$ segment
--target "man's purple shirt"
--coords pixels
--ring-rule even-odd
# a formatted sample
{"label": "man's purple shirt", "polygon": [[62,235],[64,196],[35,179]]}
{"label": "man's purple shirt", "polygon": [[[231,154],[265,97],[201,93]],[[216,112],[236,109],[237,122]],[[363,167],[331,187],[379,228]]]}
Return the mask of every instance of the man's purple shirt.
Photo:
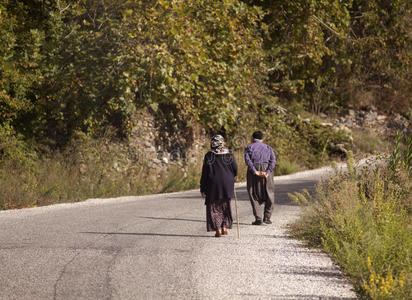
{"label": "man's purple shirt", "polygon": [[273,149],[269,146],[260,141],[255,141],[247,146],[244,151],[245,157],[245,162],[250,170],[254,173],[256,172],[256,168],[255,168],[254,164],[268,164],[266,171],[267,174],[270,174],[273,170],[275,166],[276,162],[276,158]]}

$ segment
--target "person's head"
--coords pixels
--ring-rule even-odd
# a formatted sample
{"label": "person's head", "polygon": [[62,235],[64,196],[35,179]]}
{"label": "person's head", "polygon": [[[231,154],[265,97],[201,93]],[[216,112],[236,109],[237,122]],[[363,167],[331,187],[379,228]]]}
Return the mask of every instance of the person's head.
{"label": "person's head", "polygon": [[263,133],[260,131],[255,131],[252,135],[252,140],[262,140],[263,138]]}
{"label": "person's head", "polygon": [[224,146],[225,141],[223,137],[224,136],[218,135],[214,135],[211,140],[210,143],[212,151],[213,150],[222,149]]}

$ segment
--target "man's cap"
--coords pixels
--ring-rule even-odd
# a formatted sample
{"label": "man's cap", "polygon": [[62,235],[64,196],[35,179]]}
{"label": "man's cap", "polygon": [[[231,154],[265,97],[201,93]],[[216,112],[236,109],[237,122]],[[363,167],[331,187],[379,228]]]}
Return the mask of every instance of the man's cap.
{"label": "man's cap", "polygon": [[260,131],[255,131],[252,136],[255,140],[256,139],[261,140],[263,137],[263,133]]}

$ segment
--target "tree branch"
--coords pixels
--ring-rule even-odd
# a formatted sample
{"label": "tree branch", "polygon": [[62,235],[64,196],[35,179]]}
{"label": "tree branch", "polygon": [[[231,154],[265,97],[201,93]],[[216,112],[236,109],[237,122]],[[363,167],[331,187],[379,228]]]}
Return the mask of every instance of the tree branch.
{"label": "tree branch", "polygon": [[310,16],[316,21],[325,27],[331,32],[338,37],[342,39],[344,39],[348,41],[355,42],[357,41],[353,39],[342,34],[341,34],[322,21],[321,19],[314,15]]}

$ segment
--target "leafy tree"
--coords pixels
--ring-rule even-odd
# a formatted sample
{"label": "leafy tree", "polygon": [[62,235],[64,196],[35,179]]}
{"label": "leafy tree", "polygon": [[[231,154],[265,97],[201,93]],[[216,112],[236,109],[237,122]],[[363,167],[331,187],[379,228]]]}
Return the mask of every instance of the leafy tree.
{"label": "leafy tree", "polygon": [[175,107],[184,118],[196,120],[207,127],[217,129],[222,127],[226,129],[232,128],[244,111],[256,107],[256,103],[263,90],[261,85],[265,74],[264,55],[261,49],[262,38],[258,34],[261,12],[256,8],[250,7],[238,1],[217,1],[207,0],[189,1],[151,1],[140,3],[139,9],[124,11],[124,18],[130,39],[128,42],[129,52],[135,59],[130,75],[133,83],[133,88],[139,100],[147,103],[155,110],[163,105],[169,109]]}
{"label": "leafy tree", "polygon": [[58,1],[57,9],[52,9],[49,13],[46,50],[45,55],[45,63],[42,70],[46,80],[42,88],[42,100],[40,109],[43,113],[46,125],[45,130],[49,136],[56,140],[64,141],[70,138],[74,131],[79,130],[98,136],[106,126],[111,125],[117,128],[118,135],[123,136],[127,133],[127,120],[135,109],[131,97],[127,97],[129,87],[125,73],[127,66],[127,53],[123,52],[126,38],[122,34],[122,15],[123,1],[117,1],[95,0],[96,1],[81,1],[69,2]]}
{"label": "leafy tree", "polygon": [[34,86],[42,81],[38,67],[41,60],[41,47],[44,37],[41,31],[37,29],[35,22],[30,19],[29,12],[25,4],[19,1],[0,1],[0,126],[7,124],[12,124],[23,114],[32,110],[37,98]]}
{"label": "leafy tree", "polygon": [[411,70],[409,62],[411,57],[411,38],[410,34],[411,16],[411,2],[406,0],[388,1],[373,0],[375,1],[309,0],[283,1],[251,0],[246,3],[261,6],[267,14],[264,21],[268,26],[269,34],[265,40],[270,79],[269,86],[273,93],[288,101],[297,100],[304,103],[311,111],[318,112],[338,108],[357,101],[364,94],[356,95],[360,91],[366,92],[373,91],[376,104],[384,108],[396,109],[396,103],[405,103],[411,110],[412,104],[410,93]]}
{"label": "leafy tree", "polygon": [[255,109],[264,90],[263,80],[266,70],[259,32],[261,25],[261,11],[238,1],[213,1],[209,0],[181,1],[94,0],[88,1],[69,1],[51,0],[22,3],[18,1],[4,2],[3,7],[2,37],[8,46],[1,49],[3,56],[2,71],[6,76],[2,76],[2,106],[3,116],[13,115],[13,124],[28,136],[45,137],[63,146],[77,129],[98,136],[108,126],[115,127],[119,136],[126,136],[132,125],[132,113],[139,107],[148,106],[154,111],[161,112],[165,118],[179,118],[188,122],[193,120],[213,129],[232,129],[243,112]]}
{"label": "leafy tree", "polygon": [[351,83],[354,89],[361,89],[372,93],[377,105],[389,110],[397,110],[402,113],[409,113],[412,117],[412,99],[411,95],[412,89],[412,71],[411,67],[412,51],[412,37],[411,33],[412,18],[412,2],[403,0],[389,1],[376,0],[372,1],[354,0],[351,9],[351,28],[356,41],[347,53],[353,61]]}
{"label": "leafy tree", "polygon": [[411,5],[408,1],[318,0],[272,1],[265,0],[225,1],[203,0],[147,0],[78,0],[74,1],[54,0],[10,1],[0,0],[0,125],[38,140],[65,145],[77,130],[97,137],[109,127],[114,128],[117,136],[127,137],[133,122],[133,115],[136,109],[147,106],[161,118],[173,122],[179,120],[186,125],[197,122],[209,129],[234,131],[243,123],[252,123],[274,100],[267,96],[267,87],[273,95],[287,101],[300,101],[315,113],[341,107],[359,98],[358,92],[372,92],[378,104],[391,109],[398,103],[411,110],[411,50]]}

